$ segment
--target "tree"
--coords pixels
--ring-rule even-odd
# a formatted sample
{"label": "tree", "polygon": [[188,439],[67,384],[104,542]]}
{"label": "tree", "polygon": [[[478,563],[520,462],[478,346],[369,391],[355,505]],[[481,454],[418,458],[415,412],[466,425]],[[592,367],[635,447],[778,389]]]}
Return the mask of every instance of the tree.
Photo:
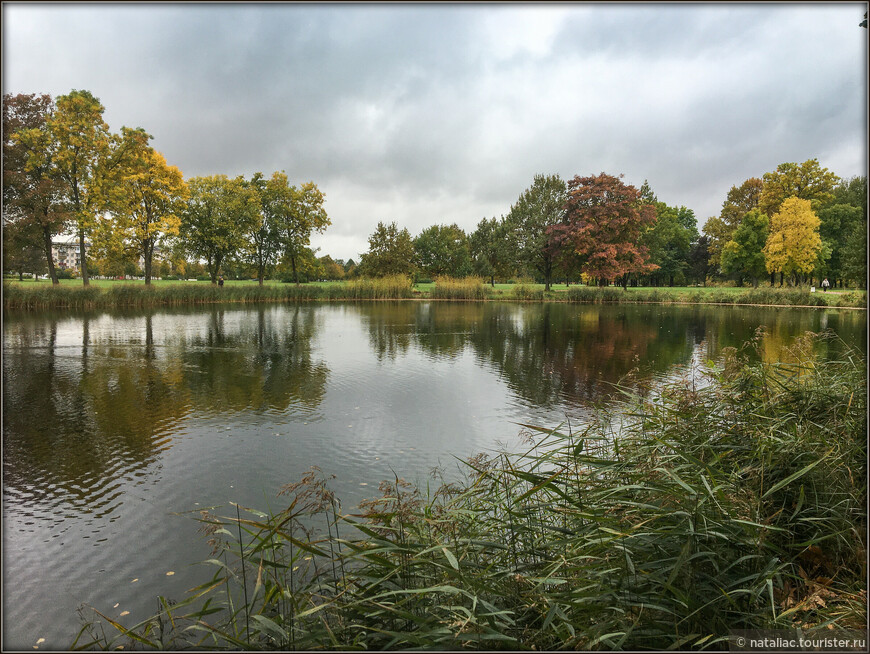
{"label": "tree", "polygon": [[[279,232],[284,256],[289,260],[297,285],[299,281],[297,266],[299,256],[306,256],[312,232],[322,233],[331,224],[324,207],[325,196],[313,182],[307,182],[298,187],[289,187],[289,205],[283,207],[279,223]],[[283,173],[276,173],[272,178],[278,186],[287,184],[286,177]],[[284,203],[283,190],[279,203]]]}
{"label": "tree", "polygon": [[749,178],[738,187],[734,186],[730,189],[722,206],[720,217],[733,231],[738,227],[746,213],[759,207],[763,189],[763,180],[756,178]]}
{"label": "tree", "polygon": [[469,246],[472,259],[472,266],[475,274],[490,278],[491,286],[494,286],[494,276],[509,275],[511,257],[504,222],[493,217],[492,219],[482,219],[475,230],[469,237]]}
{"label": "tree", "polygon": [[710,240],[708,236],[702,235],[692,244],[689,256],[689,263],[691,272],[696,282],[706,286],[706,280],[710,269],[709,252],[709,244]]}
{"label": "tree", "polygon": [[658,201],[655,205],[656,221],[652,228],[644,234],[643,242],[649,249],[650,261],[659,267],[652,275],[656,278],[667,278],[670,286],[674,285],[675,277],[683,275],[688,268],[691,243],[698,237],[693,212],[685,207],[675,208]]}
{"label": "tree", "polygon": [[420,235],[414,239],[415,260],[420,269],[430,277],[445,275],[455,277],[465,277],[472,273],[471,259],[469,250],[468,239],[464,231],[455,224],[449,225],[434,225],[422,231]]}
{"label": "tree", "polygon": [[558,175],[547,175],[539,174],[534,177],[533,184],[520,195],[517,201],[511,208],[504,222],[508,234],[508,238],[515,248],[517,265],[528,267],[538,272],[544,280],[545,290],[549,290],[554,266],[560,252],[559,233],[550,229],[564,222],[565,214],[566,184]]}
{"label": "tree", "polygon": [[56,109],[47,122],[51,141],[53,166],[50,176],[62,181],[78,233],[81,263],[81,274],[84,286],[89,285],[85,239],[96,225],[97,217],[104,207],[106,186],[104,184],[112,147],[112,141],[108,126],[103,119],[104,106],[90,92],[83,90],[74,90],[68,94],[57,98]]}
{"label": "tree", "polygon": [[783,275],[793,275],[796,283],[799,275],[812,272],[816,266],[818,257],[822,247],[821,239],[819,235],[820,220],[813,211],[809,200],[793,197],[789,197],[781,205],[780,210],[771,217],[768,237],[763,250],[765,257],[767,271],[771,273],[779,272]]}
{"label": "tree", "polygon": [[359,267],[360,274],[372,277],[380,277],[397,274],[404,274],[411,275],[414,271],[414,247],[410,234],[407,229],[399,230],[395,221],[389,225],[379,222],[375,231],[369,238],[369,251],[362,255]]}
{"label": "tree", "polygon": [[751,277],[754,287],[758,287],[758,279],[765,274],[765,257],[763,249],[767,241],[769,220],[767,216],[757,209],[753,209],[745,214],[732,239],[724,247],[722,253],[722,269],[725,274],[738,276],[741,280],[745,276]]}
{"label": "tree", "polygon": [[739,186],[732,186],[724,200],[719,217],[709,217],[702,230],[708,238],[709,265],[717,272],[721,272],[721,253],[726,244],[732,240],[735,231],[746,213],[758,207],[763,189],[763,180],[756,178],[749,178]]}
{"label": "tree", "polygon": [[151,137],[141,130],[128,130],[124,129],[124,137],[131,141],[128,161],[121,169],[121,181],[116,188],[120,191],[121,199],[113,203],[117,211],[115,218],[116,237],[132,244],[137,256],[143,258],[145,285],[151,284],[154,247],[164,242],[166,238],[179,235],[180,215],[184,209],[189,193],[181,172],[177,167],[168,165],[163,155],[147,144]]}
{"label": "tree", "polygon": [[23,279],[23,273],[42,274],[46,269],[45,255],[41,245],[41,234],[37,225],[22,221],[5,224],[3,232],[3,265],[4,271],[15,272],[19,273],[19,280]]}
{"label": "tree", "polygon": [[231,179],[223,174],[207,177],[193,177],[188,182],[190,194],[181,218],[180,237],[188,254],[206,260],[206,268],[213,284],[217,284],[217,278],[224,261],[251,246],[247,238],[257,218],[258,198],[242,177]]}
{"label": "tree", "polygon": [[[53,285],[59,284],[53,258],[52,241],[54,236],[62,232],[70,217],[61,182],[52,176],[53,166],[51,140],[47,123],[55,105],[49,95],[7,95],[3,96],[3,223],[5,232],[13,225],[22,233],[31,235],[38,233],[45,262]],[[5,256],[16,256],[10,249]],[[28,240],[28,249],[32,248],[32,240]]]}
{"label": "tree", "polygon": [[833,191],[839,180],[836,175],[821,167],[817,159],[811,159],[801,164],[793,163],[784,163],[779,165],[775,172],[763,174],[763,188],[758,207],[769,216],[773,216],[787,198],[795,197],[800,199],[811,200],[813,212],[833,197]]}
{"label": "tree", "polygon": [[250,182],[250,187],[256,192],[259,205],[256,220],[252,224],[250,235],[252,247],[249,251],[252,263],[257,269],[258,284],[262,287],[267,270],[277,263],[281,248],[281,225],[292,201],[292,197],[286,175],[276,172],[267,181],[261,172],[256,172]]}
{"label": "tree", "polygon": [[334,281],[344,279],[345,273],[342,260],[334,260],[330,255],[326,255],[319,258],[319,261],[323,271],[323,275],[326,280]]}
{"label": "tree", "polygon": [[582,177],[576,176],[568,184],[565,223],[552,231],[562,234],[563,238],[572,244],[575,250],[583,259],[583,269],[586,274],[600,280],[612,281],[621,278],[625,289],[630,273],[650,272],[656,269],[656,265],[649,262],[649,253],[646,247],[640,244],[642,231],[654,224],[656,215],[654,206],[641,203],[639,191],[635,187],[625,184],[617,177],[602,173],[597,176]]}

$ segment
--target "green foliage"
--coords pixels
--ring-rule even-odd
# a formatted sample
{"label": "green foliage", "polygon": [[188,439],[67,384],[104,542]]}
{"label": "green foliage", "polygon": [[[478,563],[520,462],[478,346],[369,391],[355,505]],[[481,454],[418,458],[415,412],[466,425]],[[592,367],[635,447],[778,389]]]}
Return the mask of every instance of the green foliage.
{"label": "green foliage", "polygon": [[421,234],[413,241],[416,263],[423,272],[431,277],[443,276],[458,277],[466,277],[472,273],[472,267],[468,239],[463,230],[455,224],[449,225],[434,225],[423,230]]}
{"label": "green foliage", "polygon": [[410,234],[407,229],[399,229],[394,221],[389,225],[379,222],[375,231],[369,238],[369,251],[362,255],[359,267],[359,274],[369,277],[380,277],[394,275],[411,275],[415,272],[414,259],[414,246]]}
{"label": "green foliage", "polygon": [[193,177],[188,182],[190,196],[181,217],[180,238],[186,253],[194,257],[204,259],[211,281],[215,283],[225,261],[250,248],[250,242],[247,237],[257,220],[259,202],[256,193],[247,185],[242,177],[231,179],[222,174],[209,177]]}
{"label": "green foliage", "polygon": [[767,241],[769,220],[767,216],[758,210],[754,209],[746,213],[734,233],[732,240],[727,243],[722,252],[722,272],[728,275],[752,278],[754,287],[758,285],[758,279],[766,274],[765,259],[763,249]]}
{"label": "green foliage", "polygon": [[559,176],[538,174],[534,178],[533,184],[522,193],[504,220],[503,227],[513,248],[514,267],[536,270],[544,280],[546,290],[549,290],[553,270],[559,255],[559,242],[550,229],[564,221],[567,186]]}
{"label": "green foliage", "polygon": [[817,360],[813,335],[798,339],[782,364],[765,364],[760,338],[739,351],[729,347],[703,389],[682,381],[665,384],[654,397],[624,388],[625,400],[577,430],[568,425],[555,429],[524,425],[530,443],[523,451],[468,459],[465,479],[424,491],[398,478],[381,483],[379,497],[362,503],[357,515],[344,515],[327,479],[317,468],[282,489],[288,506],[269,514],[233,505],[200,514],[202,529],[215,549],[208,564],[215,573],[180,603],[161,600],[160,611],[128,629],[98,612],[85,626],[73,646],[107,649],[138,644],[153,648],[310,650],[322,648],[384,650],[433,649],[569,650],[722,648],[732,629],[802,628],[808,634],[826,627],[863,628],[867,611],[863,601],[866,536],[866,380],[863,357],[847,348],[837,360]]}
{"label": "green foliage", "polygon": [[644,235],[644,243],[648,247],[650,261],[659,268],[650,274],[650,278],[666,280],[673,286],[675,277],[682,277],[688,268],[691,244],[697,237],[697,228],[695,224],[693,212],[685,207],[676,208],[660,202],[655,204],[656,214],[656,222]]}
{"label": "green foliage", "polygon": [[512,245],[508,238],[507,229],[503,218],[499,220],[493,217],[492,219],[482,219],[478,224],[475,230],[469,237],[469,244],[474,272],[482,277],[489,277],[491,286],[495,284],[494,277],[505,278],[511,273]]}

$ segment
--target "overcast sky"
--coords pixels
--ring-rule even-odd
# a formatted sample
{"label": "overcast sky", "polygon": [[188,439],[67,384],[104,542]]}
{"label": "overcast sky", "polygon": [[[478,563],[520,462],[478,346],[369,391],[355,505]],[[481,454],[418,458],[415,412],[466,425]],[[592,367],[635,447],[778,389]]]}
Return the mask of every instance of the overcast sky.
{"label": "overcast sky", "polygon": [[454,223],[470,232],[482,218],[504,215],[537,173],[558,174],[565,179],[607,172],[639,187],[646,178],[661,202],[693,209],[700,225],[718,212],[730,187],[775,169],[778,164],[814,159],[843,178],[867,174],[867,30],[859,26],[868,4],[506,4],[502,5],[84,4],[3,3],[2,93],[62,93],[85,88],[101,99],[110,128],[143,127],[153,136],[153,145],[188,177],[216,174],[245,175],[285,170],[293,182],[314,181],[324,193],[332,226],[311,244],[334,257],[358,259],[378,221],[395,221],[416,236],[429,225]]}

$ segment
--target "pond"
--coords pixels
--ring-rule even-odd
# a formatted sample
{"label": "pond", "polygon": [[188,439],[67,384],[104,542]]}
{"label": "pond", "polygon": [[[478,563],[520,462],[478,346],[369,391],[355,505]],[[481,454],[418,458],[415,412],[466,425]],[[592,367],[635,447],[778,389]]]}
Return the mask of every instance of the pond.
{"label": "pond", "polygon": [[3,645],[5,649],[66,649],[81,626],[75,609],[85,603],[131,626],[157,609],[157,594],[177,599],[212,572],[195,563],[209,557],[209,550],[194,518],[208,506],[231,510],[230,502],[261,509],[281,506],[277,491],[315,465],[335,478],[331,484],[347,511],[362,499],[377,496],[379,481],[397,476],[425,485],[435,467],[448,477],[458,474],[459,459],[520,444],[520,422],[554,427],[569,418],[575,425],[618,397],[614,385],[631,372],[632,383],[654,384],[669,378],[690,376],[725,347],[742,345],[763,324],[764,357],[780,360],[795,337],[807,331],[835,330],[845,342],[865,350],[866,312],[772,308],[420,302],[370,302],[243,306],[84,313],[6,313],[3,338]]}

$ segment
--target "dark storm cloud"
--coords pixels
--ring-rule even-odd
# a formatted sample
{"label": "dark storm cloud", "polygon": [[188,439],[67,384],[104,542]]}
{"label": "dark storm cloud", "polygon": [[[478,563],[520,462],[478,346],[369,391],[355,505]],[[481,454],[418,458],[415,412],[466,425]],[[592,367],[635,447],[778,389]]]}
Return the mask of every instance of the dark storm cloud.
{"label": "dark storm cloud", "polygon": [[4,92],[49,92],[56,96],[77,87],[89,89],[102,99],[110,127],[141,126],[154,135],[154,145],[188,176],[286,170],[293,180],[314,180],[325,192],[333,225],[321,240],[324,250],[340,257],[359,256],[377,220],[395,220],[415,233],[436,222],[456,222],[469,230],[482,218],[504,214],[537,172],[577,175],[624,173],[626,182],[639,185],[647,178],[661,200],[694,209],[700,222],[717,212],[730,186],[774,169],[778,163],[816,158],[839,175],[866,174],[866,31],[858,27],[864,5],[488,5],[484,6],[412,5],[22,5],[4,4]]}

